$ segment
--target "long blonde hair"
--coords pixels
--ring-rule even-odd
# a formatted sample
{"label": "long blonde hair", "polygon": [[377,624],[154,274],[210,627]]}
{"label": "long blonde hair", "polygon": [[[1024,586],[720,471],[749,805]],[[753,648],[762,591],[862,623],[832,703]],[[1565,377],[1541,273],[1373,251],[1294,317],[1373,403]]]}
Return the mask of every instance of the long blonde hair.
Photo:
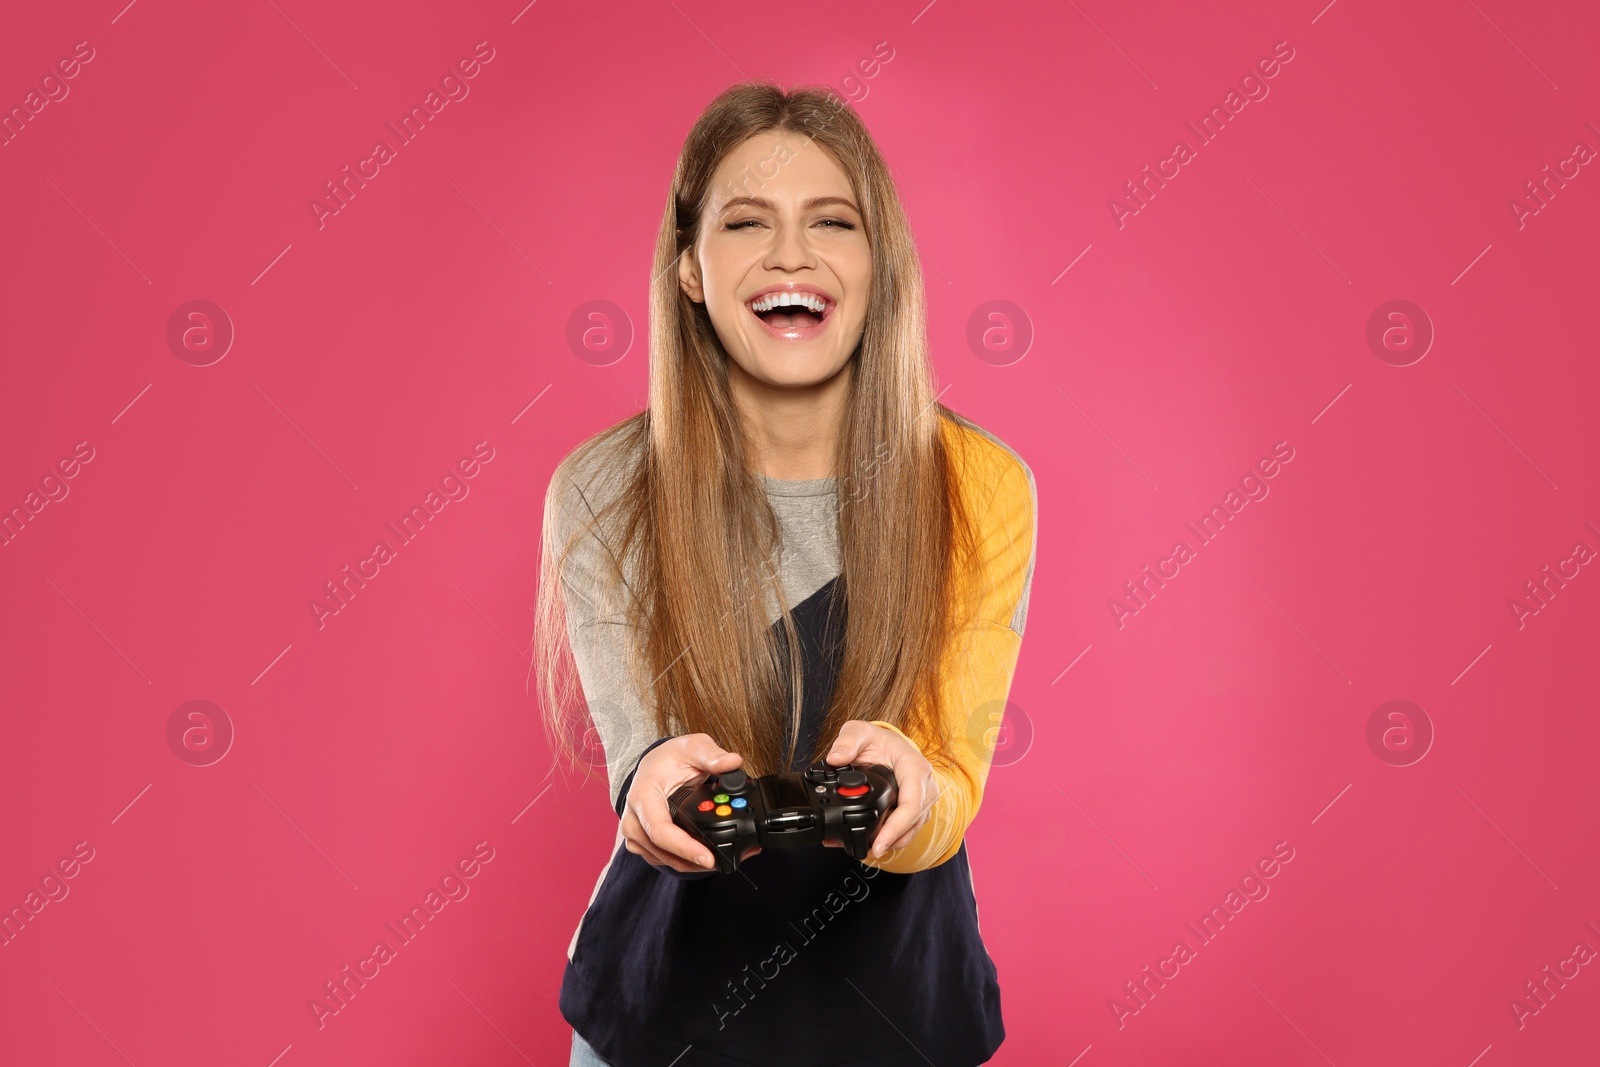
{"label": "long blonde hair", "polygon": [[[976,538],[959,466],[963,452],[945,423],[972,425],[937,401],[926,336],[923,279],[913,238],[889,170],[859,116],[835,90],[757,82],[734,85],[712,101],[689,132],[675,169],[655,252],[649,316],[649,397],[647,409],[585,440],[558,467],[546,496],[533,656],[547,737],[569,759],[586,719],[568,638],[561,570],[572,544],[558,545],[556,518],[566,474],[579,457],[605,445],[634,460],[615,499],[573,534],[572,543],[600,522],[619,530],[610,580],[630,589],[629,632],[646,636],[630,643],[629,668],[661,735],[706,732],[756,775],[788,770],[798,741],[804,665],[790,607],[772,570],[777,524],[762,485],[747,465],[746,443],[728,383],[725,353],[705,309],[681,291],[677,258],[692,251],[717,165],[747,138],[770,131],[792,132],[822,146],[849,176],[873,255],[870,298],[837,446],[840,569],[835,596],[846,603],[842,661],[813,760],[822,758],[842,723],[853,719],[890,721],[920,742],[933,761],[948,762],[952,743],[938,689],[946,654],[973,601],[956,577],[971,570]],[[766,622],[768,596],[779,604],[779,630]],[[636,570],[637,580],[624,579],[623,559]],[[790,700],[789,730],[780,711]]]}

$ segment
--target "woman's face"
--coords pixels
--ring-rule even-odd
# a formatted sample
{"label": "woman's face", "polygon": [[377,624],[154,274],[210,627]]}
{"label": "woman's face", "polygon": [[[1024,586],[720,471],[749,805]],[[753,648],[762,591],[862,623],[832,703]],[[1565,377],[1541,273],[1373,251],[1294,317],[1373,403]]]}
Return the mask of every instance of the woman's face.
{"label": "woman's face", "polygon": [[747,140],[722,161],[715,173],[695,245],[679,259],[679,280],[689,298],[703,303],[730,361],[730,379],[740,374],[769,387],[812,386],[830,381],[844,368],[859,343],[864,325],[872,271],[871,250],[847,175],[829,153],[800,134],[770,130]]}

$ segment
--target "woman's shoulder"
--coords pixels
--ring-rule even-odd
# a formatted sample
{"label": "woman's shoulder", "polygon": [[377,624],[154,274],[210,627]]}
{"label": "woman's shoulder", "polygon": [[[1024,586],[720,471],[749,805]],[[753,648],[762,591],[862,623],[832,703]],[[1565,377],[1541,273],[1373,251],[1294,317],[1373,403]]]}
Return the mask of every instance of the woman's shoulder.
{"label": "woman's shoulder", "polygon": [[621,609],[608,597],[616,590],[614,579],[619,562],[614,548],[621,544],[623,516],[607,510],[626,488],[640,456],[640,416],[633,416],[585,438],[557,463],[546,494],[543,535],[554,557],[560,559],[562,577],[602,619]]}
{"label": "woman's shoulder", "polygon": [[994,432],[951,410],[942,422],[947,445],[957,459],[956,470],[975,499],[999,503],[1003,500],[1030,511],[1036,504],[1036,487],[1032,470],[1019,453]]}
{"label": "woman's shoulder", "polygon": [[643,413],[638,413],[585,438],[563,457],[552,474],[552,489],[557,491],[556,498],[564,503],[581,501],[598,510],[620,491],[641,460],[644,438]]}
{"label": "woman's shoulder", "polygon": [[992,583],[989,589],[994,622],[1004,624],[1020,638],[1024,631],[1035,564],[1038,527],[1037,493],[1033,473],[1017,451],[992,432],[958,416],[950,425],[966,461],[961,466],[970,482],[969,492],[978,509],[979,537],[982,546],[982,568]]}

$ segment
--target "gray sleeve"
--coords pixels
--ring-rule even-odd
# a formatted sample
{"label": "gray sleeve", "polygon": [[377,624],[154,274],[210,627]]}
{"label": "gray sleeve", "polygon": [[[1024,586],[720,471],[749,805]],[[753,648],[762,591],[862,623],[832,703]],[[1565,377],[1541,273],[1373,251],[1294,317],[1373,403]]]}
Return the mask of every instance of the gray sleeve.
{"label": "gray sleeve", "polygon": [[[622,786],[647,748],[658,739],[653,706],[648,706],[631,678],[628,663],[633,632],[624,612],[631,594],[627,588],[607,590],[615,565],[611,544],[615,539],[596,526],[583,530],[561,570],[569,639],[578,676],[604,755],[613,810],[618,807]],[[612,486],[609,472],[587,477],[585,470],[563,463],[554,476],[561,481],[554,550],[559,554],[574,534],[594,519]]]}

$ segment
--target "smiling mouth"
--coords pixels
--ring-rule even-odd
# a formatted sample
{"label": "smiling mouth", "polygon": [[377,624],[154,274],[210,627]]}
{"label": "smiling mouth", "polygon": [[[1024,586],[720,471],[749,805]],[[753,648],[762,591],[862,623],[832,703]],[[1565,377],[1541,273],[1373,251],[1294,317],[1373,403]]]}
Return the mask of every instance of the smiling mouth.
{"label": "smiling mouth", "polygon": [[757,316],[769,325],[779,329],[801,329],[814,327],[821,324],[824,316],[805,308],[780,307],[764,312],[756,312]]}
{"label": "smiling mouth", "polygon": [[831,301],[812,293],[797,294],[771,294],[746,303],[747,309],[761,321],[771,335],[786,339],[806,339],[819,333],[829,320],[836,305]]}

